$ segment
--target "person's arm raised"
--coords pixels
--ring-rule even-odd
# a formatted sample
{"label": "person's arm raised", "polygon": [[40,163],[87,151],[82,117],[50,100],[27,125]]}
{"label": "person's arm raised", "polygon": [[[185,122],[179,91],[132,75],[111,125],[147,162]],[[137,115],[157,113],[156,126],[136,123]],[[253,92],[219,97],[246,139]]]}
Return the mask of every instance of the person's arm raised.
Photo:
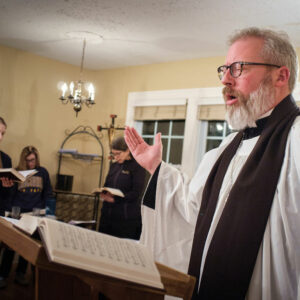
{"label": "person's arm raised", "polygon": [[155,141],[154,145],[148,145],[137,132],[134,128],[126,127],[125,132],[125,140],[131,153],[137,162],[144,168],[152,175],[160,164],[162,160],[162,150],[161,133],[158,133],[155,137]]}

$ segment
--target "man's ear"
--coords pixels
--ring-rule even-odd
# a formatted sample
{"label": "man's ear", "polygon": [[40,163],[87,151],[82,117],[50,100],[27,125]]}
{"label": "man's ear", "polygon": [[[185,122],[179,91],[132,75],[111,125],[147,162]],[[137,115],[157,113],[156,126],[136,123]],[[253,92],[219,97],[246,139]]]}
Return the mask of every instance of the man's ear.
{"label": "man's ear", "polygon": [[281,67],[277,70],[275,80],[276,78],[275,85],[275,86],[279,87],[283,86],[288,85],[288,81],[290,77],[290,72],[288,68],[284,66],[282,67]]}

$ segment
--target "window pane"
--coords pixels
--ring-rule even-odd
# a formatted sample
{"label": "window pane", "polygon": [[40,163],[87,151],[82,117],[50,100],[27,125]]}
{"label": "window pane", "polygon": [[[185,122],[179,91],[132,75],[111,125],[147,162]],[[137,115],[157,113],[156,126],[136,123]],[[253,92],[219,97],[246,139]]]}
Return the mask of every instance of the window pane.
{"label": "window pane", "polygon": [[144,121],[143,123],[143,127],[142,134],[145,135],[150,134],[154,134],[154,127],[155,121]]}
{"label": "window pane", "polygon": [[171,141],[170,154],[169,159],[169,163],[176,164],[181,164],[182,155],[183,139],[172,139]]}
{"label": "window pane", "polygon": [[144,138],[144,140],[147,144],[152,145],[153,145],[153,138]]}
{"label": "window pane", "polygon": [[168,146],[167,148],[168,144],[168,139],[162,138],[163,149],[162,158],[165,162],[169,162],[166,160],[167,156],[167,152]]}
{"label": "window pane", "polygon": [[224,122],[222,121],[210,121],[208,125],[208,130],[207,135],[210,136],[223,136]]}
{"label": "window pane", "polygon": [[233,132],[235,131],[231,129],[230,129],[227,123],[225,123],[226,125],[226,136]]}
{"label": "window pane", "polygon": [[173,121],[172,134],[173,135],[184,135],[184,131],[185,121],[183,120],[175,120],[177,121]]}
{"label": "window pane", "polygon": [[161,132],[163,136],[164,135],[168,135],[169,133],[169,125],[170,121],[166,120],[168,121],[158,121],[157,132]]}
{"label": "window pane", "polygon": [[206,151],[209,151],[210,150],[218,147],[222,141],[223,140],[207,140],[206,149]]}

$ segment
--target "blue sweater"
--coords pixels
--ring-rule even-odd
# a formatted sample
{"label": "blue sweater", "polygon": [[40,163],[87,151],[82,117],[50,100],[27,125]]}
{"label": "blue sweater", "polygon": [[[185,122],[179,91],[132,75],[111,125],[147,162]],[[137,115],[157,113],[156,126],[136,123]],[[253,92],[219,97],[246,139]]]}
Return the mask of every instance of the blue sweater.
{"label": "blue sweater", "polygon": [[38,172],[32,176],[28,178],[25,182],[19,183],[14,184],[14,192],[12,202],[12,206],[21,206],[21,212],[27,212],[32,211],[33,208],[41,208],[41,209],[45,208],[47,199],[52,197],[52,189],[48,172],[45,168],[41,167],[37,167],[36,169]]}

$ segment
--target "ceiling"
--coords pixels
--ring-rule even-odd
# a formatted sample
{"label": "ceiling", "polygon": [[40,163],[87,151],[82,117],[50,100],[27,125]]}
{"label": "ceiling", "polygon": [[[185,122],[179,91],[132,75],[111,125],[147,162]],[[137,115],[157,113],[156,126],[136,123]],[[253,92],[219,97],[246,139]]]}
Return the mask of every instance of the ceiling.
{"label": "ceiling", "polygon": [[104,69],[190,59],[212,56],[226,55],[226,39],[234,30],[249,26],[257,26],[286,31],[290,36],[295,46],[300,47],[300,0],[223,0],[82,0],[0,0],[0,44],[27,51],[46,57],[74,65],[79,65],[82,54],[83,38],[86,38],[86,45],[84,67],[91,69]]}

